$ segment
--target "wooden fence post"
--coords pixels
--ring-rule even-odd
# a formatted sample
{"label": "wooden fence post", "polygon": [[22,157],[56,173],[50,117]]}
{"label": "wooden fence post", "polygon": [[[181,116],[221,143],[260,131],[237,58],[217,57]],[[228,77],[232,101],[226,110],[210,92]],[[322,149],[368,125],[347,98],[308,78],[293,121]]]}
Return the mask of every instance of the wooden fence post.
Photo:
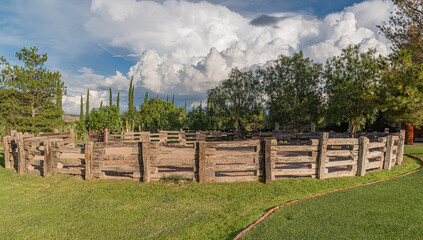
{"label": "wooden fence post", "polygon": [[17,144],[18,160],[17,174],[22,174],[26,172],[26,166],[25,153],[24,148],[23,137],[21,132],[17,133]]}
{"label": "wooden fence post", "polygon": [[146,142],[144,140],[141,144],[141,153],[143,168],[143,182],[145,183],[149,183],[150,181],[150,175],[151,171],[150,164],[150,142]]}
{"label": "wooden fence post", "polygon": [[43,173],[43,177],[47,177],[52,175],[52,164],[53,164],[52,160],[52,156],[51,141],[47,139],[43,141],[44,150],[44,154]]}
{"label": "wooden fence post", "polygon": [[358,175],[361,176],[365,176],[366,172],[366,166],[368,147],[369,141],[370,140],[366,137],[363,136],[359,138],[359,149],[358,168]]}
{"label": "wooden fence post", "polygon": [[198,153],[197,159],[198,161],[198,182],[201,183],[206,183],[207,181],[205,171],[205,163],[206,165],[205,158],[205,147],[206,149],[205,141],[197,141],[196,144],[196,149]]}
{"label": "wooden fence post", "polygon": [[329,135],[329,133],[325,132],[324,132],[320,134],[320,138],[318,154],[318,165],[317,178],[320,179],[325,179],[326,161],[327,155],[326,157],[327,147],[327,143]]}
{"label": "wooden fence post", "polygon": [[107,143],[109,142],[110,134],[108,129],[106,128],[104,132],[104,142]]}
{"label": "wooden fence post", "polygon": [[392,166],[392,160],[393,150],[394,140],[392,135],[389,135],[387,138],[386,152],[385,153],[384,165],[383,169],[386,170],[390,170]]}
{"label": "wooden fence post", "polygon": [[405,130],[401,130],[400,132],[399,139],[399,143],[397,153],[397,159],[396,163],[397,165],[401,165],[403,160],[405,139]]}
{"label": "wooden fence post", "polygon": [[74,144],[75,141],[75,130],[74,129],[70,129],[70,138]]}
{"label": "wooden fence post", "polygon": [[5,168],[8,169],[12,169],[13,167],[13,163],[12,165],[10,159],[11,159],[10,155],[9,142],[10,137],[9,136],[5,136],[4,138],[3,136],[4,150],[4,154]]}
{"label": "wooden fence post", "polygon": [[263,143],[264,147],[264,171],[265,179],[264,179],[266,184],[271,182],[273,181],[272,168],[271,148],[271,139],[265,139]]}
{"label": "wooden fence post", "polygon": [[93,142],[89,142],[84,144],[84,148],[85,158],[84,156],[85,162],[85,180],[89,180],[93,178],[92,166],[93,148]]}

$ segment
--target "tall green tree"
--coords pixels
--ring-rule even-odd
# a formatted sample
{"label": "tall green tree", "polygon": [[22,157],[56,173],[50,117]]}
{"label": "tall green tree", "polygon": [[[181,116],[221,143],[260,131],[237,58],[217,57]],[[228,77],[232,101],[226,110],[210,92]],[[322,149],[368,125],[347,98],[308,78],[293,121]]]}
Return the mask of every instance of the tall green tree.
{"label": "tall green tree", "polygon": [[170,102],[166,101],[156,98],[150,98],[147,104],[141,104],[140,111],[142,122],[146,129],[153,131],[160,130],[178,130],[184,127],[187,121],[187,115],[185,109],[182,107],[177,108]]}
{"label": "tall green tree", "polygon": [[128,93],[128,110],[133,110],[134,108],[134,101],[133,103],[134,95],[134,90],[133,81],[133,77],[131,77]]}
{"label": "tall green tree", "polygon": [[228,79],[221,82],[214,88],[210,89],[208,92],[208,101],[215,106],[216,111],[220,117],[230,119],[233,124],[237,126],[243,136],[247,134],[249,124],[258,114],[262,113],[263,108],[261,102],[262,104],[261,86],[258,78],[251,71],[247,72],[242,72],[235,67],[231,72]]}
{"label": "tall green tree", "polygon": [[146,91],[145,96],[144,103],[147,104],[148,102],[148,91]]}
{"label": "tall green tree", "polygon": [[80,120],[78,121],[82,122],[84,120],[83,105],[83,97],[81,93],[80,106]]}
{"label": "tall green tree", "polygon": [[86,105],[86,116],[85,114],[86,118],[86,122],[89,118],[89,112],[90,114],[89,105],[89,89],[87,89]]}
{"label": "tall green tree", "polygon": [[112,106],[113,105],[112,96],[112,91],[110,87],[109,90],[109,106]]}
{"label": "tall green tree", "polygon": [[391,13],[390,18],[388,23],[384,23],[382,26],[378,26],[383,35],[392,41],[394,51],[405,50],[411,51],[412,61],[418,64],[423,64],[423,0],[391,0],[396,6],[395,10]]}
{"label": "tall green tree", "polygon": [[107,106],[99,108],[95,108],[91,110],[90,115],[87,122],[86,123],[86,128],[91,131],[103,131],[107,128],[110,132],[114,133],[119,132],[122,130],[122,121],[121,116],[119,113],[117,106],[111,105],[113,106]]}
{"label": "tall green tree", "polygon": [[174,94],[172,97],[172,103],[174,106],[174,102],[175,98],[174,100]]}
{"label": "tall green tree", "polygon": [[117,106],[119,112],[120,110],[120,92],[118,92],[117,99]]}
{"label": "tall green tree", "polygon": [[0,110],[3,120],[10,126],[20,131],[36,132],[43,131],[50,131],[54,128],[63,123],[61,105],[61,100],[58,95],[62,93],[66,93],[66,88],[61,80],[61,76],[59,72],[52,72],[45,68],[44,65],[48,58],[46,53],[39,53],[37,47],[23,48],[15,54],[18,60],[22,62],[22,65],[12,65],[3,57],[0,58],[1,77],[0,88]]}
{"label": "tall green tree", "polygon": [[327,116],[329,120],[338,123],[350,123],[352,127],[352,132],[358,131],[365,126],[365,122],[373,122],[377,117],[379,110],[377,102],[376,90],[378,82],[381,78],[382,74],[382,65],[383,59],[376,57],[374,49],[370,49],[364,53],[360,53],[359,46],[350,46],[342,50],[341,56],[336,56],[327,60],[326,67],[324,74],[326,81],[325,92],[327,96]]}
{"label": "tall green tree", "polygon": [[413,62],[410,52],[406,51],[399,51],[392,55],[390,64],[379,84],[378,92],[381,102],[381,106],[386,115],[392,122],[401,123],[410,123],[417,127],[423,126],[423,64],[417,64]]}
{"label": "tall green tree", "polygon": [[290,57],[281,55],[275,60],[271,66],[259,71],[260,76],[264,87],[264,91],[267,97],[266,102],[267,108],[269,112],[269,119],[273,122],[278,122],[283,125],[299,130],[307,126],[312,122],[317,122],[322,117],[323,101],[321,85],[322,85],[322,65],[315,63],[310,59],[303,57],[303,53],[299,52]]}

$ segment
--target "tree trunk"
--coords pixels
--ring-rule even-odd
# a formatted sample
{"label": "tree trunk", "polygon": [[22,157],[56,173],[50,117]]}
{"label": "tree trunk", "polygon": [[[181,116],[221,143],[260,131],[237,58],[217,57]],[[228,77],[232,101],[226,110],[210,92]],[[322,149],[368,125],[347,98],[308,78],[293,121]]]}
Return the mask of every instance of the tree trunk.
{"label": "tree trunk", "polygon": [[407,145],[413,145],[414,135],[414,127],[412,123],[408,123],[410,124],[407,124],[406,129],[406,141]]}

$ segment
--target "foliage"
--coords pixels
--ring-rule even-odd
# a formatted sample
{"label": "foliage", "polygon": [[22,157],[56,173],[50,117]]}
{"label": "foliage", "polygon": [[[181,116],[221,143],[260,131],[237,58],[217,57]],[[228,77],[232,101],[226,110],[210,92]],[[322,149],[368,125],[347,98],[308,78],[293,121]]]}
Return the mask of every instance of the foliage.
{"label": "foliage", "polygon": [[141,130],[139,126],[141,123],[141,116],[140,112],[136,111],[134,108],[123,113],[122,116],[123,123],[124,129],[128,129],[130,131],[137,131],[135,130],[141,131],[142,129]]}
{"label": "foliage", "polygon": [[231,72],[228,79],[223,81],[217,86],[208,91],[208,102],[213,105],[218,116],[225,118],[229,118],[239,129],[241,134],[245,135],[249,123],[254,122],[255,117],[261,113],[263,109],[262,105],[261,86],[257,77],[251,72],[242,72],[235,67]]}
{"label": "foliage", "polygon": [[90,109],[89,106],[89,89],[87,89],[86,104],[86,119],[84,120],[88,121],[89,117],[90,110],[88,109]]}
{"label": "foliage", "polygon": [[79,121],[83,121],[84,117],[83,108],[83,97],[81,93],[80,106],[80,116]]}
{"label": "foliage", "polygon": [[37,132],[41,131],[46,132],[52,131],[56,127],[62,124],[61,98],[58,94],[66,93],[66,88],[60,78],[61,76],[59,72],[51,72],[42,66],[47,60],[47,54],[40,54],[35,46],[28,49],[24,47],[14,55],[24,64],[22,65],[13,65],[6,61],[4,57],[0,57],[0,66],[2,66],[0,88],[0,119],[6,122],[6,127],[11,127],[15,128],[19,131]]}
{"label": "foliage", "polygon": [[182,107],[176,107],[170,102],[166,101],[156,98],[150,98],[147,104],[143,103],[140,106],[140,110],[142,121],[143,128],[153,131],[160,130],[178,130],[181,128],[185,127],[187,116],[185,109]]}
{"label": "foliage", "polygon": [[410,52],[404,51],[400,51],[392,55],[390,65],[388,70],[381,80],[378,92],[381,101],[380,103],[383,110],[391,121],[399,123],[412,123],[413,125],[418,127],[423,125],[423,64],[420,65],[413,63]]}
{"label": "foliage", "polygon": [[131,79],[128,92],[128,111],[135,110],[137,109],[134,106],[134,90],[133,81],[133,77],[131,77]]}
{"label": "foliage", "polygon": [[117,99],[117,104],[116,105],[118,109],[119,112],[120,110],[120,92],[118,92]]}
{"label": "foliage", "polygon": [[107,106],[97,109],[92,109],[86,122],[86,128],[91,131],[98,131],[102,132],[106,129],[107,129],[111,132],[120,132],[122,129],[122,120],[117,107],[117,106],[112,105],[114,106]]}
{"label": "foliage", "polygon": [[112,96],[112,91],[110,87],[109,90],[109,106],[112,106],[113,105]]}
{"label": "foliage", "polygon": [[269,111],[269,117],[272,122],[278,122],[283,125],[289,126],[297,130],[309,125],[312,122],[317,122],[322,115],[322,104],[323,100],[321,87],[322,81],[322,66],[313,62],[311,59],[303,57],[303,52],[295,53],[292,57],[281,56],[273,62],[273,64],[265,69],[259,71],[267,98],[267,108]]}
{"label": "foliage", "polygon": [[351,124],[353,132],[362,128],[366,122],[372,122],[377,118],[378,110],[376,91],[377,84],[381,77],[381,67],[382,61],[381,57],[377,58],[374,56],[375,50],[371,49],[363,53],[359,53],[359,46],[351,46],[342,50],[342,54],[331,58],[327,60],[326,67],[324,74],[326,81],[326,85],[325,92],[327,96],[327,114],[328,120],[338,123],[347,122]]}
{"label": "foliage", "polygon": [[395,11],[390,15],[389,24],[386,23],[382,26],[378,26],[382,34],[392,41],[394,50],[407,50],[411,51],[411,55],[414,62],[418,64],[423,64],[423,0],[392,0],[396,7]]}

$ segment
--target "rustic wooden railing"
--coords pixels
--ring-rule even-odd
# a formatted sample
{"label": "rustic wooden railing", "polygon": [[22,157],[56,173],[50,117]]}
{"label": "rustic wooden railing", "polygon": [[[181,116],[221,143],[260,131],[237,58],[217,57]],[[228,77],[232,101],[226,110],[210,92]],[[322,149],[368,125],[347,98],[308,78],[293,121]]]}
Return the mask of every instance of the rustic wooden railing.
{"label": "rustic wooden railing", "polygon": [[367,172],[382,169],[390,170],[392,166],[402,164],[404,149],[404,131],[396,134],[367,134],[355,135],[345,138],[327,133],[299,134],[287,134],[274,137],[244,140],[218,141],[211,142],[204,133],[187,133],[181,132],[160,132],[156,134],[145,133],[127,135],[115,141],[111,135],[107,142],[89,142],[79,145],[73,142],[73,133],[42,134],[36,137],[32,135],[19,133],[4,137],[5,167],[16,170],[18,174],[29,174],[47,176],[54,174],[63,174],[78,175],[88,179],[125,179],[148,182],[175,177],[195,180],[201,183],[218,182],[239,182],[262,181],[267,183],[280,179],[296,177],[304,177],[321,179],[339,177],[364,176]]}

